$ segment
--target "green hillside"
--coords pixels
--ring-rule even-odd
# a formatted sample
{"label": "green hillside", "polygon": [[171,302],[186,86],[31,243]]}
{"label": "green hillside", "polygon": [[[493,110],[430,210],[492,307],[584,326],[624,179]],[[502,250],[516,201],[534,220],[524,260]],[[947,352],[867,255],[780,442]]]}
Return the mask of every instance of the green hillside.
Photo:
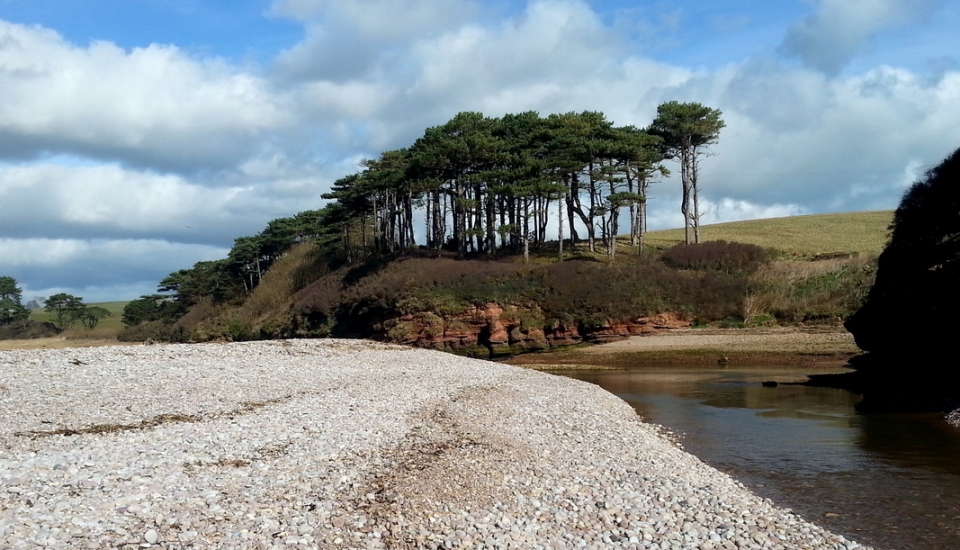
{"label": "green hillside", "polygon": [[[797,216],[724,223],[701,226],[701,237],[703,241],[722,240],[746,243],[775,249],[797,257],[811,257],[821,254],[829,254],[841,252],[879,255],[888,239],[888,228],[893,218],[893,211],[871,211],[845,213]],[[666,248],[684,242],[683,228],[648,232],[645,242],[653,247]]]}

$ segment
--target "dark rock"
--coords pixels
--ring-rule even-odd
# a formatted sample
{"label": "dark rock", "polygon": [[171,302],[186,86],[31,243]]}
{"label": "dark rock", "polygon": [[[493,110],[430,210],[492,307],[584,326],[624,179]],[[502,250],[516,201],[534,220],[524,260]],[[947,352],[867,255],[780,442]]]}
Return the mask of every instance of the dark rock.
{"label": "dark rock", "polygon": [[960,327],[960,233],[960,149],[939,166],[927,172],[926,177],[912,186],[904,196],[895,214],[890,242],[879,258],[876,280],[863,306],[845,324],[860,348],[871,353],[870,359],[863,359],[855,366],[859,369],[900,369],[939,371],[949,367],[937,361],[913,361],[905,366],[902,360],[911,358],[932,359],[952,356],[951,344]]}
{"label": "dark rock", "polygon": [[926,410],[950,411],[960,405],[960,369],[955,359],[953,338],[960,332],[960,180],[960,149],[907,190],[895,214],[890,241],[879,258],[876,280],[863,306],[845,324],[859,347],[869,353],[853,358],[849,363],[856,373],[835,378],[811,377],[811,383],[822,385],[840,384],[864,394],[863,408]]}

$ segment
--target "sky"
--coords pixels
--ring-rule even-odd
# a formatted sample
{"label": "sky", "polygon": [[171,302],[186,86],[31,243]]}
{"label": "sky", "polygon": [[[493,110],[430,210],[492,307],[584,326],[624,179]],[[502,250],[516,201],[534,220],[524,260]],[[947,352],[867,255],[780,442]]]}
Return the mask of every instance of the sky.
{"label": "sky", "polygon": [[[960,145],[960,3],[943,0],[526,0],[137,0],[0,0],[0,275],[17,278],[26,300],[67,291],[89,302],[131,299],[154,291],[161,278],[198,261],[224,258],[236,237],[257,234],[270,220],[323,206],[321,196],[337,178],[359,171],[359,161],[412,143],[428,127],[444,123],[460,111],[479,111],[489,116],[533,110],[543,115],[588,110],[604,112],[616,125],[648,126],[665,101],[698,102],[721,111],[726,126],[700,168],[703,223],[792,215],[895,208],[905,189]],[[668,177],[650,187],[650,229],[680,227],[679,182]]]}

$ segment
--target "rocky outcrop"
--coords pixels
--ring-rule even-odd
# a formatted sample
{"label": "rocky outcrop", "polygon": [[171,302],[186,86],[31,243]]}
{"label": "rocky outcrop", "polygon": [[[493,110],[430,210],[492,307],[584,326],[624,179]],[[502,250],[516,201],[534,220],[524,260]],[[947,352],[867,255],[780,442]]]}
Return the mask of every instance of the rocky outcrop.
{"label": "rocky outcrop", "polygon": [[495,303],[489,303],[460,314],[442,317],[432,312],[412,314],[385,321],[378,329],[378,336],[386,341],[419,347],[438,349],[478,357],[498,357],[582,343],[601,343],[675,328],[688,327],[691,323],[679,314],[667,313],[637,318],[628,322],[610,322],[594,325],[570,325],[559,322],[546,323],[538,310],[526,309],[511,305],[505,308]]}
{"label": "rocky outcrop", "polygon": [[865,396],[864,405],[870,407],[945,410],[960,404],[960,371],[951,358],[955,355],[954,339],[960,330],[960,205],[960,149],[906,192],[895,214],[890,242],[879,258],[876,280],[863,307],[844,324],[853,335],[858,346],[868,353],[851,360],[851,366],[857,370],[856,382]]}

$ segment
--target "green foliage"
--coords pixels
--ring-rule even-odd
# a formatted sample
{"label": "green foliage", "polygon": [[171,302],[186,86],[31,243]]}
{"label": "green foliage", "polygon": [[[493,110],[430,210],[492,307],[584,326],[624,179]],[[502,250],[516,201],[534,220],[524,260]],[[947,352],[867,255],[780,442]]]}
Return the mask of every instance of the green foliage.
{"label": "green foliage", "polygon": [[10,324],[19,321],[29,318],[29,311],[24,307],[15,301],[9,298],[0,298],[0,325]]}
{"label": "green foliage", "polygon": [[672,158],[694,153],[697,148],[715,143],[718,138],[720,130],[726,126],[721,118],[722,112],[694,102],[684,103],[673,101],[669,101],[658,106],[656,118],[649,129],[652,134],[661,138],[667,158]]}
{"label": "green foliage", "polygon": [[243,306],[221,310],[193,329],[195,340],[331,335],[341,337],[371,336],[376,331],[399,341],[415,336],[414,332],[425,326],[438,333],[457,328],[449,320],[475,308],[493,302],[504,307],[504,320],[530,329],[561,325],[585,330],[668,311],[680,313],[697,323],[733,326],[783,322],[833,322],[850,314],[869,287],[874,263],[865,259],[837,259],[821,261],[771,261],[768,253],[758,246],[719,242],[679,247],[659,255],[623,256],[617,261],[597,261],[595,257],[530,265],[507,261],[455,260],[451,258],[419,257],[408,252],[402,255],[372,257],[343,266],[308,244],[294,249],[268,275]]}
{"label": "green foliage", "polygon": [[244,320],[237,318],[232,318],[227,322],[226,331],[226,335],[233,341],[246,341],[256,339],[249,325]]}
{"label": "green foliage", "polygon": [[0,325],[6,325],[26,320],[29,316],[29,311],[21,304],[22,296],[22,291],[13,277],[3,276],[0,279]]}
{"label": "green foliage", "polygon": [[659,105],[656,118],[649,128],[651,134],[661,138],[661,149],[665,158],[674,159],[680,162],[682,191],[681,213],[685,216],[685,244],[691,244],[690,229],[694,230],[694,243],[700,243],[699,187],[698,183],[699,159],[705,154],[708,146],[717,142],[720,131],[725,125],[721,118],[722,112],[697,103],[680,103],[675,100]]}
{"label": "green foliage", "polygon": [[122,313],[122,323],[127,326],[135,326],[144,322],[161,321],[170,324],[174,323],[185,311],[182,305],[169,297],[157,294],[143,295],[139,298],[128,302],[124,307]]}
{"label": "green foliage", "polygon": [[80,317],[85,307],[82,301],[82,298],[65,293],[58,293],[46,299],[44,309],[56,318],[57,325],[62,331],[72,327]]}
{"label": "green foliage", "polygon": [[[328,326],[334,336],[369,334],[370,327],[404,315],[413,315],[422,323],[444,330],[442,321],[488,303],[504,305],[504,319],[531,328],[539,328],[559,322],[569,326],[594,327],[667,311],[678,311],[710,322],[740,315],[744,295],[752,288],[752,282],[742,273],[677,271],[659,262],[639,257],[618,262],[572,261],[532,266],[501,262],[406,258],[362,269],[344,270],[327,276],[299,293],[293,305],[294,311],[317,326]],[[410,328],[402,324],[388,325],[386,330],[398,337],[406,336]],[[427,314],[437,317],[436,323],[429,323]]]}
{"label": "green foliage", "polygon": [[112,315],[111,312],[104,308],[96,306],[88,306],[81,309],[77,314],[77,318],[89,331],[97,327],[101,320]]}
{"label": "green foliage", "polygon": [[9,300],[17,304],[20,304],[22,299],[22,289],[17,285],[17,281],[12,277],[8,276],[0,276],[0,299],[4,299]]}
{"label": "green foliage", "polygon": [[54,336],[61,332],[54,324],[47,322],[41,322],[28,319],[22,319],[17,321],[6,324],[0,324],[0,340],[42,338]]}
{"label": "green foliage", "polygon": [[169,275],[160,282],[158,291],[164,293],[171,293],[173,299],[181,304],[184,309],[206,297],[212,298],[216,301],[225,301],[236,294],[239,284],[230,274],[228,260],[198,261],[192,268],[180,270]]}

